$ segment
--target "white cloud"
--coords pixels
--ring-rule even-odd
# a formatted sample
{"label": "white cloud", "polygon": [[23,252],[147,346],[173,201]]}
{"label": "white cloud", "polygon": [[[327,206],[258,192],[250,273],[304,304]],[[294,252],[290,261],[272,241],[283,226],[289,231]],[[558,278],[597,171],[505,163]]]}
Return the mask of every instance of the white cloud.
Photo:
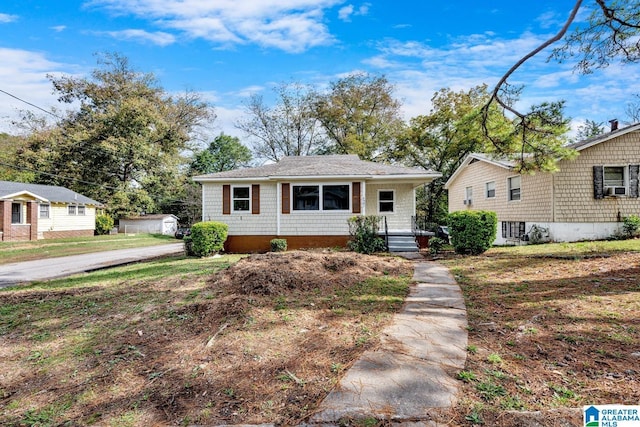
{"label": "white cloud", "polygon": [[[182,31],[189,38],[202,38],[221,45],[221,47],[252,43],[264,47],[276,48],[289,52],[301,52],[315,46],[329,45],[335,42],[324,22],[324,11],[343,2],[345,0],[218,0],[214,2],[205,2],[198,0],[93,0],[87,4],[93,7],[103,7],[118,14],[130,14],[142,19],[147,19],[162,27]],[[359,12],[366,11],[367,7],[361,6]]]}
{"label": "white cloud", "polygon": [[8,14],[0,13],[0,23],[8,23],[16,21],[18,18],[18,16],[16,15],[12,15]]}
{"label": "white cloud", "polygon": [[59,26],[55,26],[49,27],[53,30],[57,32],[61,32],[65,30],[67,27],[64,25],[57,25]]}
{"label": "white cloud", "polygon": [[354,6],[350,4],[350,5],[345,6],[340,9],[338,15],[339,19],[343,21],[350,21],[351,19],[351,15],[353,14],[354,10]]}
{"label": "white cloud", "polygon": [[[0,47],[0,82],[2,82],[2,89],[16,97],[49,111],[58,105],[56,98],[52,93],[52,86],[46,74],[59,75],[66,66],[49,60],[42,53]],[[0,94],[0,132],[18,133],[18,129],[11,123],[19,118],[19,110],[29,110],[39,115],[46,114],[16,99],[5,94]]]}
{"label": "white cloud", "polygon": [[128,29],[126,30],[116,31],[98,32],[98,34],[105,34],[119,40],[129,40],[143,42],[149,42],[156,45],[162,46],[166,46],[174,43],[176,39],[174,35],[164,32],[149,32],[137,29]]}

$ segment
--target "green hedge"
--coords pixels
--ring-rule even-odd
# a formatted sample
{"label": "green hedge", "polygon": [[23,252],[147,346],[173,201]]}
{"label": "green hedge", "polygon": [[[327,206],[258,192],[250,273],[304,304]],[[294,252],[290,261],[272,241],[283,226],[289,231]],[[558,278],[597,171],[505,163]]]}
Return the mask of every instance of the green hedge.
{"label": "green hedge", "polygon": [[270,241],[270,244],[271,252],[282,252],[286,251],[288,246],[286,241],[288,240],[284,239],[275,238]]}
{"label": "green hedge", "polygon": [[495,212],[487,211],[459,211],[449,214],[448,219],[448,223],[451,243],[456,253],[477,255],[482,253],[491,247],[496,238],[497,228],[497,216]]}
{"label": "green hedge", "polygon": [[114,227],[114,221],[112,217],[106,214],[100,214],[96,215],[95,222],[95,234],[100,235],[104,235],[109,234],[110,230]]}
{"label": "green hedge", "polygon": [[228,233],[228,225],[220,222],[209,221],[194,224],[191,228],[191,233],[190,238],[185,243],[187,247],[187,252],[191,255],[202,257],[210,256],[223,250]]}

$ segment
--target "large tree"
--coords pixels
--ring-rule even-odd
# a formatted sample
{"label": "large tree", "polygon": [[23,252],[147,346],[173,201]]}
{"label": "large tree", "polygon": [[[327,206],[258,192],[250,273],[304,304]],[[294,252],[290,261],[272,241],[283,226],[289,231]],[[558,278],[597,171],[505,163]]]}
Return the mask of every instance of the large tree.
{"label": "large tree", "polygon": [[191,162],[190,167],[192,174],[206,174],[227,171],[248,166],[252,159],[252,155],[250,150],[240,142],[239,138],[220,133],[209,145],[206,149],[195,153]]}
{"label": "large tree", "polygon": [[327,141],[325,152],[341,154],[356,154],[366,160],[373,160],[382,155],[385,149],[393,144],[403,126],[403,122],[400,114],[400,104],[393,96],[394,88],[384,76],[377,76],[365,74],[354,74],[331,83],[330,88],[326,93],[317,93],[314,97],[313,103],[314,115],[322,125]]}
{"label": "large tree", "polygon": [[19,167],[15,163],[16,156],[26,145],[26,141],[23,137],[11,135],[4,133],[0,133],[0,180],[22,182],[32,182],[34,178],[34,172],[26,168]]}
{"label": "large tree", "polygon": [[61,76],[49,76],[59,101],[72,107],[56,125],[39,128],[29,136],[29,146],[21,155],[21,162],[41,172],[36,178],[38,182],[66,186],[106,204],[116,216],[144,211],[153,212],[175,194],[174,189],[181,179],[180,166],[184,161],[180,155],[187,147],[195,128],[214,118],[211,108],[197,96],[191,93],[175,97],[168,94],[161,88],[152,74],[138,72],[132,68],[127,58],[117,54],[106,54],[99,57],[97,69],[89,77]]}
{"label": "large tree", "polygon": [[[444,176],[429,183],[425,191],[419,194],[419,210],[424,212],[429,222],[441,222],[447,212],[447,200],[444,185],[469,153],[491,151],[491,146],[482,131],[480,109],[486,103],[489,95],[485,84],[466,91],[455,92],[449,89],[442,89],[432,96],[432,108],[428,114],[412,118],[409,125],[395,146],[393,152],[393,157],[409,165],[439,171]],[[492,107],[490,120],[490,124],[496,133],[511,125],[496,109]]]}
{"label": "large tree", "polygon": [[319,125],[310,108],[311,89],[307,86],[297,83],[283,83],[274,89],[276,96],[275,105],[269,106],[265,101],[262,95],[256,94],[252,95],[246,105],[246,118],[238,121],[235,126],[244,132],[253,142],[254,151],[258,157],[270,160],[277,161],[285,156],[299,156],[313,154],[322,146],[324,140]]}
{"label": "large tree", "polygon": [[[517,99],[523,87],[512,87],[507,80],[527,61],[549,47],[564,39],[563,43],[552,50],[551,58],[563,61],[576,61],[575,69],[582,73],[589,73],[596,69],[608,66],[612,61],[617,60],[628,63],[636,63],[640,58],[640,1],[612,0],[594,0],[590,1],[576,0],[573,5],[563,26],[556,34],[525,55],[506,72],[495,86],[484,109],[484,124],[488,122],[489,109],[492,104],[498,104],[514,121],[513,134],[518,136],[520,149],[516,151],[524,169],[536,169],[540,166],[553,168],[556,161],[574,155],[571,151],[564,148],[552,134],[546,149],[537,150],[540,146],[539,141],[545,139],[549,130],[557,124],[559,103],[545,103],[535,107],[530,112],[522,112],[516,106]],[[484,130],[497,151],[509,152],[513,153],[512,141],[505,140],[485,126]],[[587,9],[590,14],[586,22],[575,24],[580,9]]]}

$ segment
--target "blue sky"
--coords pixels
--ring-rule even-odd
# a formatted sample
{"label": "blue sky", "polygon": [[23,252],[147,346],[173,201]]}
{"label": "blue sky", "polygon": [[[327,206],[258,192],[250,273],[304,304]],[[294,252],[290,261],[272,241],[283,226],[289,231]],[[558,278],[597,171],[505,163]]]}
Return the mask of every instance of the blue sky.
{"label": "blue sky", "polygon": [[[233,125],[243,114],[243,104],[252,93],[262,93],[268,100],[274,86],[289,81],[314,84],[319,87],[355,71],[382,74],[395,86],[405,119],[429,112],[431,95],[442,87],[463,90],[484,83],[492,85],[514,62],[558,30],[575,2],[568,0],[525,2],[452,0],[447,2],[421,1],[265,0],[6,0],[0,3],[0,89],[46,109],[57,106],[46,74],[86,76],[96,67],[95,52],[118,52],[126,55],[137,70],[154,73],[168,92],[197,91],[214,106],[217,116],[210,130],[244,137]],[[625,122],[625,107],[633,98],[640,75],[638,67],[615,64],[586,77],[573,73],[572,64],[546,63],[546,53],[526,64],[510,82],[527,84],[520,107],[548,100],[565,99],[574,128],[586,119],[604,122],[615,117]],[[18,133],[11,123],[18,109],[31,109],[26,105],[0,92],[0,131]],[[579,14],[582,20],[588,15],[586,9]],[[584,2],[588,8],[594,4],[593,0]]]}

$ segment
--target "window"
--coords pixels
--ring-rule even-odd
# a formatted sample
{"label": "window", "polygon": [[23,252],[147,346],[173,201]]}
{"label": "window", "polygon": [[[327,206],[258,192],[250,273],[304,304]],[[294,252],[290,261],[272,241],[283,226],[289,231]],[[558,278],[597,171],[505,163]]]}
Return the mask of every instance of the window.
{"label": "window", "polygon": [[11,208],[11,220],[12,224],[21,224],[22,222],[22,204],[20,203],[12,203]]}
{"label": "window", "polygon": [[39,217],[42,218],[49,218],[50,216],[50,205],[48,204],[40,204],[39,207]]}
{"label": "window", "polygon": [[250,211],[250,187],[246,186],[241,187],[234,187],[232,192],[233,196],[233,211]]}
{"label": "window", "polygon": [[317,211],[346,211],[350,209],[350,188],[349,184],[329,184],[324,185],[292,185],[293,210],[302,211],[308,210]]}
{"label": "window", "polygon": [[625,195],[627,186],[627,168],[623,166],[604,166],[604,187],[606,195]]}
{"label": "window", "polygon": [[516,176],[508,178],[508,200],[510,201],[521,200],[521,180],[520,176]]}
{"label": "window", "polygon": [[486,183],[486,198],[494,198],[495,196],[495,181],[491,181]]}
{"label": "window", "polygon": [[80,215],[85,215],[85,206],[83,205],[79,205],[77,208],[77,214]]}
{"label": "window", "polygon": [[68,215],[76,215],[76,206],[74,205],[69,205],[68,208]]}
{"label": "window", "polygon": [[520,239],[525,233],[525,222],[502,221],[502,237],[509,239]]}
{"label": "window", "polygon": [[349,184],[343,185],[326,185],[322,186],[323,190],[323,210],[349,210]]}
{"label": "window", "polygon": [[297,186],[293,185],[293,210],[319,210],[319,186]]}
{"label": "window", "polygon": [[473,188],[471,187],[466,187],[465,191],[465,195],[464,204],[466,205],[470,205],[472,204],[473,196]]}
{"label": "window", "polygon": [[379,213],[394,213],[395,198],[395,194],[393,190],[380,190],[378,194],[379,204]]}

